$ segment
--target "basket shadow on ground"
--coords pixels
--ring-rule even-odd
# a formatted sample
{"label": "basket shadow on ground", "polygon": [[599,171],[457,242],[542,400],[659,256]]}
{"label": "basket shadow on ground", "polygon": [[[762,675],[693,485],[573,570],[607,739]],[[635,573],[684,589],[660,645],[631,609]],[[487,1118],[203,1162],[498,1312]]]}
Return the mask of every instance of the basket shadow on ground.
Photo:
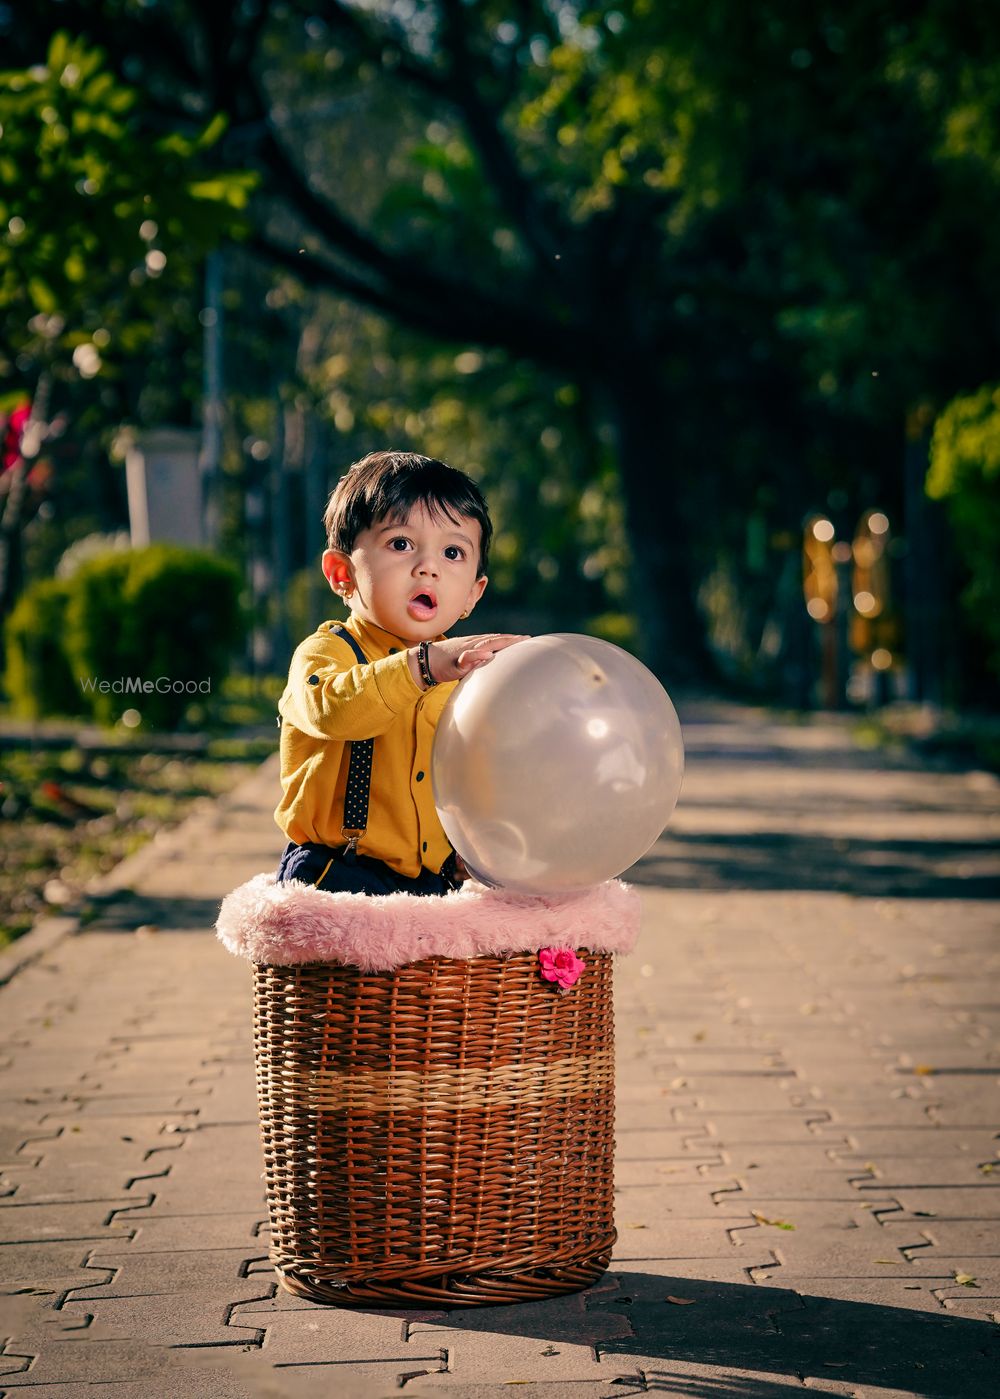
{"label": "basket shadow on ground", "polygon": [[[648,1379],[670,1379],[669,1392],[680,1394],[751,1394],[762,1399],[800,1389],[804,1377],[913,1392],[925,1396],[955,1396],[956,1367],[961,1366],[963,1393],[988,1392],[1000,1352],[1000,1333],[991,1322],[862,1302],[814,1296],[787,1289],[615,1271],[621,1291],[604,1306],[626,1318],[633,1335],[599,1347],[603,1355],[679,1361],[756,1373],[752,1381],[724,1375],[714,1382],[644,1368]],[[694,1300],[687,1307],[665,1302],[668,1295]]]}
{"label": "basket shadow on ground", "polygon": [[[537,1339],[541,1350],[533,1380],[544,1383],[544,1344],[589,1346],[603,1364],[621,1360],[623,1394],[630,1373],[642,1370],[646,1389],[694,1397],[744,1396],[748,1399],[785,1399],[793,1391],[800,1394],[806,1376],[841,1385],[865,1385],[937,1399],[994,1392],[1000,1349],[1000,1331],[993,1322],[940,1313],[800,1294],[791,1290],[616,1269],[586,1292],[537,1303],[452,1311],[372,1310],[373,1314],[398,1316],[405,1322],[432,1322],[435,1341],[447,1347],[449,1330]],[[720,1373],[708,1379],[670,1365],[711,1366]],[[296,1299],[291,1308],[316,1309],[313,1304]],[[670,1303],[669,1295],[689,1300],[690,1306]]]}

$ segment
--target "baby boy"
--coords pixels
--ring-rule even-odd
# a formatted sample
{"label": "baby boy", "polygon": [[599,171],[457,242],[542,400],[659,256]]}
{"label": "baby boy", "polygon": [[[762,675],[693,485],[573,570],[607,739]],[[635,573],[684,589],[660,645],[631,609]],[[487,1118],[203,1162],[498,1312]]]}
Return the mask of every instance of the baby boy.
{"label": "baby boy", "polygon": [[379,894],[403,891],[419,895],[445,894],[462,876],[435,809],[429,776],[435,725],[456,682],[523,637],[502,633],[446,639],[452,624],[471,613],[484,592],[492,526],[485,498],[471,478],[444,463],[411,453],[379,451],[350,467],[332,494],[325,515],[328,546],[321,559],[325,578],[351,611],[345,623],[326,621],[295,650],[280,705],[282,798],[274,815],[289,841],[278,869],[278,881],[298,880],[326,890]]}

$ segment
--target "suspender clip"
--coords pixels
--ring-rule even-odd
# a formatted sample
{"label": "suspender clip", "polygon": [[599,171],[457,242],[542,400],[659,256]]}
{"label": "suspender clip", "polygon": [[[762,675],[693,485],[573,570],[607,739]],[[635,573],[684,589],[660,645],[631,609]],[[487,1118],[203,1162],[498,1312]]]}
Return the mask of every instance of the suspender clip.
{"label": "suspender clip", "polygon": [[365,833],[364,829],[349,829],[345,826],[342,830],[342,834],[346,839],[346,845],[344,851],[344,858],[349,863],[354,863],[356,858],[357,849],[359,840]]}

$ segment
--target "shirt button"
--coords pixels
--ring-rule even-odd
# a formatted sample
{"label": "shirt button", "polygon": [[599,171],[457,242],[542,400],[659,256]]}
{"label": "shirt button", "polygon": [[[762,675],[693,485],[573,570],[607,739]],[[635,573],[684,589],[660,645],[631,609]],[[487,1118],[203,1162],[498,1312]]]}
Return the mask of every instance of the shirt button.
{"label": "shirt button", "polygon": [[307,678],[310,685],[317,685],[319,682],[318,676],[314,674]]}
{"label": "shirt button", "polygon": [[425,841],[422,846],[423,852],[426,852],[428,847],[427,842]]}
{"label": "shirt button", "polygon": [[388,653],[389,655],[393,655],[398,653],[399,648],[390,647]]}
{"label": "shirt button", "polygon": [[420,782],[423,780],[425,775],[423,771],[418,771],[416,775],[416,781]]}

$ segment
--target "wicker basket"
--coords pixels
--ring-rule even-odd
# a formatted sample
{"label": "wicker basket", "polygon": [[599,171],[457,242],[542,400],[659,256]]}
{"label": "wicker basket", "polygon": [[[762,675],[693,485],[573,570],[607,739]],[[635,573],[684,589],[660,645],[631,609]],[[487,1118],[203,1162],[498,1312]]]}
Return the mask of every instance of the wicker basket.
{"label": "wicker basket", "polygon": [[564,994],[540,978],[537,953],[458,960],[437,957],[379,973],[328,963],[255,969],[255,1037],[258,1092],[274,1265],[285,1289],[315,1300],[345,1306],[397,1305],[476,1306],[534,1300],[586,1288],[607,1269],[613,1242],[613,1127],[614,1087],[612,953],[586,953],[587,972]]}
{"label": "wicker basket", "polygon": [[[316,1301],[347,1307],[468,1307],[534,1300],[587,1288],[606,1270],[616,1235],[613,1222],[614,1070],[612,978],[614,955],[630,951],[638,935],[639,900],[629,887],[613,880],[573,899],[519,899],[478,886],[441,898],[334,894],[258,876],[225,899],[216,928],[226,947],[254,963],[256,1071],[273,1263],[285,1289]],[[585,966],[573,984],[562,987],[543,977],[540,947],[570,948],[576,941]]]}

